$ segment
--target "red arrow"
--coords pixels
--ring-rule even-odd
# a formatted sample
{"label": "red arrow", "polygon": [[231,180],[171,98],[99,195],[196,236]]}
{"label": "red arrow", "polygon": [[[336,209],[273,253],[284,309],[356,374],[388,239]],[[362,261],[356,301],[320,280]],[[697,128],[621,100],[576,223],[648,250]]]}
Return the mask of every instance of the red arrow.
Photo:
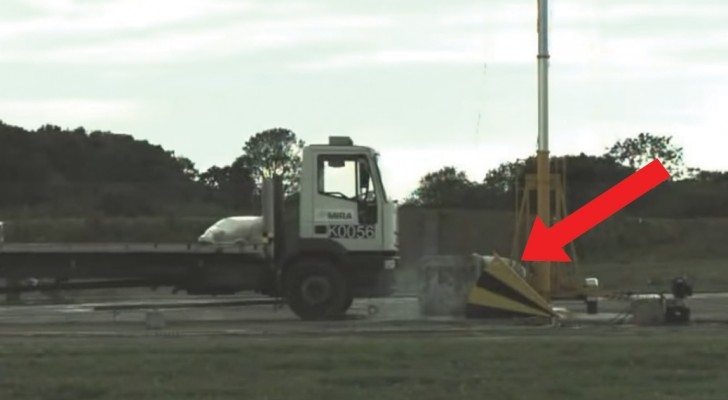
{"label": "red arrow", "polygon": [[656,159],[622,181],[550,228],[547,228],[540,218],[536,218],[522,257],[523,261],[539,261],[570,262],[570,258],[563,249],[563,247],[629,204],[637,199],[670,177],[669,173],[659,161]]}

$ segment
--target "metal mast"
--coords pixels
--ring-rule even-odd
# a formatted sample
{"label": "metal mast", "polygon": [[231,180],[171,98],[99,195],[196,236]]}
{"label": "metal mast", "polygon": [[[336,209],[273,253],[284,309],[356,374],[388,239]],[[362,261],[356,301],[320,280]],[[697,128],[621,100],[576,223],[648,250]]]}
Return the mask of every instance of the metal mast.
{"label": "metal mast", "polygon": [[[537,24],[538,38],[538,53],[537,57],[538,67],[538,136],[537,165],[537,214],[547,227],[551,225],[550,178],[549,146],[548,135],[549,131],[548,114],[548,69],[550,57],[548,47],[548,0],[538,0],[538,20]],[[535,289],[548,301],[551,296],[551,262],[539,262],[534,265],[534,276]]]}

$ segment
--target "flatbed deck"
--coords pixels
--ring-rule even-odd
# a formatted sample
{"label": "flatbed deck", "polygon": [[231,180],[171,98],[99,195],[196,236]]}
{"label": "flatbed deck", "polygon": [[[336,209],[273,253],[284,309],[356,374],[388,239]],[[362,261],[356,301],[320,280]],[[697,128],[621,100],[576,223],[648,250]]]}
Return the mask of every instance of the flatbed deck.
{"label": "flatbed deck", "polygon": [[148,253],[152,254],[167,253],[195,253],[200,254],[223,253],[233,254],[237,253],[250,254],[261,253],[265,250],[266,246],[262,243],[238,244],[225,244],[219,245],[196,243],[0,243],[0,254],[55,253],[61,254],[68,253]]}
{"label": "flatbed deck", "polygon": [[[52,288],[63,289],[129,287],[149,286],[156,287],[167,286],[197,294],[228,294],[249,290],[255,290],[269,286],[272,260],[267,255],[268,246],[261,243],[216,245],[199,243],[1,243],[0,248],[0,293],[11,293]],[[26,281],[41,282],[28,286],[21,283]]]}

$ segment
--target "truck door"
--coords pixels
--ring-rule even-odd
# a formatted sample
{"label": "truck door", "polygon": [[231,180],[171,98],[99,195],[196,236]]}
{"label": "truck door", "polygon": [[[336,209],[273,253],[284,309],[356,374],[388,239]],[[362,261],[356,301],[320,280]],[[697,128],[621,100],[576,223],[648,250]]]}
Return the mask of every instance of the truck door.
{"label": "truck door", "polygon": [[317,178],[316,189],[313,194],[314,202],[313,225],[314,237],[327,238],[339,242],[350,251],[379,250],[382,236],[381,209],[379,202],[378,189],[372,176],[371,160],[367,154],[318,154],[316,173]]}

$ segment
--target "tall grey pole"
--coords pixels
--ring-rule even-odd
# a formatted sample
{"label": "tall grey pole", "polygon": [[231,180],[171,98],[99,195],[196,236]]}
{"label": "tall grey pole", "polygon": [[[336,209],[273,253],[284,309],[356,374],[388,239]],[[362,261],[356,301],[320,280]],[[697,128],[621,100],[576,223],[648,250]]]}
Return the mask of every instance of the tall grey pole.
{"label": "tall grey pole", "polygon": [[[537,57],[538,67],[538,141],[536,182],[537,186],[537,215],[547,227],[551,225],[551,201],[550,168],[548,134],[548,65],[550,56],[548,50],[548,7],[547,0],[538,0],[538,53]],[[551,262],[537,262],[534,266],[534,277],[533,281],[534,289],[538,292],[548,301],[551,297]]]}
{"label": "tall grey pole", "polygon": [[538,150],[543,151],[549,151],[549,144],[548,135],[549,131],[548,110],[548,76],[549,58],[550,58],[548,46],[548,0],[538,0],[538,53],[537,57],[538,63]]}

